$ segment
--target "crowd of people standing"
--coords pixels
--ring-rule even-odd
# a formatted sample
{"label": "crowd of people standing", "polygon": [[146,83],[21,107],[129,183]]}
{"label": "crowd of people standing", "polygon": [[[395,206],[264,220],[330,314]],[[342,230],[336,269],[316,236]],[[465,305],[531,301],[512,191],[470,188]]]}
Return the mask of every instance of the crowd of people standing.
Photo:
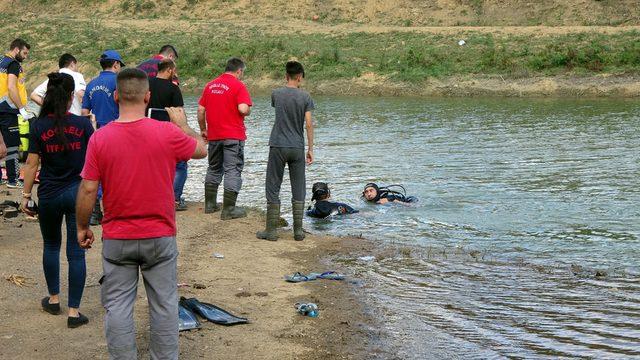
{"label": "crowd of people standing", "polygon": [[[53,315],[60,315],[60,256],[63,222],[66,227],[66,251],[69,273],[67,326],[73,328],[87,324],[90,320],[79,311],[86,280],[85,250],[93,245],[96,238],[90,226],[102,225],[102,257],[101,300],[105,310],[105,334],[111,359],[135,359],[137,355],[133,316],[139,272],[143,275],[150,312],[150,352],[153,359],[176,359],[178,355],[177,234],[175,212],[188,208],[182,196],[190,159],[209,158],[204,184],[205,214],[219,212],[222,221],[247,217],[246,210],[236,204],[242,185],[246,131],[244,119],[251,114],[253,104],[250,94],[242,80],[246,69],[245,61],[236,57],[230,58],[221,74],[204,86],[197,107],[198,133],[188,125],[176,65],[178,51],[171,45],[162,46],[157,54],[135,67],[126,68],[122,57],[117,50],[106,50],[99,57],[101,72],[87,84],[78,69],[78,60],[71,54],[63,54],[58,61],[59,70],[48,74],[47,79],[33,90],[29,98],[41,108],[35,118],[28,113],[24,70],[20,64],[28,57],[31,46],[25,40],[15,39],[0,62],[0,158],[6,161],[7,188],[22,188],[22,210],[29,215],[38,215],[43,242],[43,267],[48,295],[41,300],[42,310]],[[301,86],[306,73],[303,64],[290,60],[284,66],[285,85],[272,91],[271,100],[275,115],[270,137],[265,186],[267,212],[265,229],[256,233],[258,239],[275,241],[279,239],[280,194],[285,168],[289,169],[292,194],[293,236],[296,241],[304,240],[303,221],[306,192],[306,167],[314,162],[313,99]],[[315,183],[312,189],[315,205],[306,212],[311,218],[358,212],[346,204],[331,201],[328,183]],[[370,183],[365,186],[362,199],[376,204],[417,202],[402,191]],[[19,179],[18,150],[20,142],[19,117],[29,120],[29,137],[23,183]],[[37,179],[39,206],[33,206],[32,193]],[[216,200],[222,185],[222,207]]]}
{"label": "crowd of people standing", "polygon": [[[78,61],[72,54],[63,54],[59,59],[59,70],[50,74],[29,96],[41,108],[34,118],[26,111],[27,99],[23,61],[27,59],[31,45],[17,38],[0,62],[0,157],[6,161],[8,188],[22,188],[22,210],[29,215],[38,215],[43,242],[43,266],[48,295],[41,300],[42,310],[53,315],[61,314],[60,279],[60,256],[63,222],[67,228],[66,251],[69,268],[68,328],[86,325],[90,320],[79,311],[86,278],[85,250],[91,247],[96,239],[90,225],[102,224],[102,257],[101,300],[105,310],[105,332],[110,359],[133,359],[137,357],[133,317],[139,271],[143,275],[150,311],[150,354],[153,359],[176,359],[178,355],[177,253],[175,212],[187,208],[182,196],[189,159],[209,157],[205,183],[205,214],[219,212],[223,221],[245,217],[247,212],[236,204],[242,185],[246,131],[243,119],[251,113],[252,99],[242,80],[247,65],[239,58],[229,58],[223,73],[205,86],[198,103],[197,118],[200,129],[196,132],[188,126],[175,62],[179,52],[171,45],[162,46],[158,54],[134,68],[126,68],[122,56],[115,50],[104,50],[99,60],[102,71],[88,83],[78,71]],[[279,216],[279,193],[285,166],[289,166],[294,194],[294,238],[303,240],[302,219],[305,191],[305,165],[313,161],[313,130],[311,115],[314,105],[309,94],[299,88],[304,76],[302,64],[292,61],[285,65],[286,86],[273,92],[272,101],[276,114],[271,139],[266,185],[268,214],[266,234],[260,231],[256,237],[275,241],[273,219]],[[17,157],[19,136],[17,125],[19,116],[30,121],[28,156],[23,170],[24,182],[20,183]],[[32,206],[32,191],[38,179],[38,208]],[[218,189],[222,185],[222,207],[217,204]],[[305,154],[304,129],[306,127],[308,148]]]}

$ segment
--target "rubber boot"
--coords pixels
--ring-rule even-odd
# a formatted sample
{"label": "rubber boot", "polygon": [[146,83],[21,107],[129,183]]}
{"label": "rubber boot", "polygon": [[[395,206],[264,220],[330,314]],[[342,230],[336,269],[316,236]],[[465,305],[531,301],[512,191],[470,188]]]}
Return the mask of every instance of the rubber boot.
{"label": "rubber boot", "polygon": [[213,213],[220,210],[220,208],[217,203],[217,199],[218,185],[216,184],[205,184],[205,214]]}
{"label": "rubber boot", "polygon": [[235,206],[238,194],[237,192],[232,191],[225,189],[223,197],[223,205],[221,215],[221,220],[227,220],[241,218],[248,216],[246,212],[243,208]]}
{"label": "rubber boot", "polygon": [[304,202],[300,201],[292,201],[293,215],[293,220],[294,240],[299,241],[304,240],[305,236],[303,229]]}
{"label": "rubber boot", "polygon": [[277,229],[280,218],[280,204],[267,204],[266,225],[266,229],[263,231],[259,231],[255,234],[257,238],[262,239],[273,241],[279,240],[278,239]]}
{"label": "rubber boot", "polygon": [[90,217],[89,224],[93,226],[95,226],[100,225],[103,217],[103,213],[102,213],[99,200],[96,200],[95,206],[93,211]]}

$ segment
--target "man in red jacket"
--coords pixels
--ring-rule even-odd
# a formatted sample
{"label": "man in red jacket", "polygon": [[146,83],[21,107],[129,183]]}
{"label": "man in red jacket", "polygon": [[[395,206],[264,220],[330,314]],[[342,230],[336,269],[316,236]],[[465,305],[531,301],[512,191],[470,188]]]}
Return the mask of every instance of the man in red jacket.
{"label": "man in red jacket", "polygon": [[246,210],[235,206],[238,194],[241,188],[242,182],[241,174],[244,166],[244,145],[246,138],[244,118],[250,114],[252,104],[250,96],[245,86],[241,80],[246,67],[243,61],[238,58],[230,58],[227,63],[224,73],[206,85],[199,101],[198,114],[198,120],[202,136],[208,141],[208,155],[209,165],[205,179],[205,213],[212,213],[218,210],[216,199],[219,186],[224,178],[224,192],[221,219],[225,220],[246,217]]}

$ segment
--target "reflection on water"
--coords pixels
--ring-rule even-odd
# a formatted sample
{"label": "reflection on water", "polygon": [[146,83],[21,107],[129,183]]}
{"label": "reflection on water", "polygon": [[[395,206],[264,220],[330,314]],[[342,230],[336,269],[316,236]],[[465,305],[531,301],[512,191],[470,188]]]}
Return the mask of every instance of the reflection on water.
{"label": "reflection on water", "polygon": [[[640,106],[632,101],[432,99],[366,99],[317,98],[316,163],[307,170],[308,186],[315,181],[329,181],[334,198],[359,207],[362,213],[331,221],[306,221],[308,229],[335,234],[360,234],[387,244],[411,249],[411,253],[364,264],[348,264],[376,284],[371,297],[388,310],[388,329],[402,345],[405,358],[569,357],[622,358],[640,356],[640,175]],[[266,99],[258,99],[252,117],[247,121],[248,135],[243,191],[240,197],[242,204],[264,206],[264,173],[266,168],[267,142],[274,114]],[[410,195],[417,195],[421,201],[414,207],[391,206],[377,207],[364,204],[359,197],[363,185],[369,181],[404,184]],[[202,200],[205,161],[192,161],[186,195],[189,200]],[[283,184],[283,211],[289,211],[289,182]],[[190,99],[187,109],[195,123],[195,99]]]}
{"label": "reflection on water", "polygon": [[408,257],[394,257],[355,267],[374,280],[380,289],[378,300],[398,312],[391,316],[390,332],[397,334],[398,340],[407,342],[402,358],[424,358],[425,356],[445,358],[456,357],[468,358],[513,357],[538,358],[542,356],[568,356],[602,358],[640,356],[640,328],[638,324],[640,317],[640,280],[624,276],[611,275],[600,277],[588,272],[575,275],[568,268],[551,266],[544,267],[516,261],[510,262],[480,260],[484,254],[475,257],[458,254],[427,253],[423,251]]}

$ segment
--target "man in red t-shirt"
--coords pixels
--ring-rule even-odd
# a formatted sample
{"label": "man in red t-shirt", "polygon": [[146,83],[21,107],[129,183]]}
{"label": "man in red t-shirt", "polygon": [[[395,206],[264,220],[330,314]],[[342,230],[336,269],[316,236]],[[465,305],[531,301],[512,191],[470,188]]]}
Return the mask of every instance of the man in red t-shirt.
{"label": "man in red t-shirt", "polygon": [[218,188],[224,177],[224,188],[223,205],[221,215],[222,220],[234,219],[246,216],[246,210],[235,206],[242,183],[241,175],[244,163],[244,144],[246,137],[244,117],[249,115],[252,104],[250,96],[244,84],[240,80],[244,74],[245,66],[244,62],[238,58],[230,58],[227,63],[224,73],[206,85],[199,101],[198,114],[198,121],[203,138],[208,141],[208,157],[209,165],[205,179],[205,213],[212,213],[219,210],[216,200]]}
{"label": "man in red t-shirt", "polygon": [[150,95],[147,75],[140,69],[125,69],[118,74],[114,99],[119,106],[119,118],[99,129],[89,140],[76,207],[78,240],[82,248],[90,248],[94,240],[94,235],[87,225],[97,196],[98,183],[102,183],[103,193],[104,217],[102,221],[103,237],[103,276],[101,280],[101,298],[105,311],[105,332],[110,358],[137,359],[133,312],[138,281],[138,271],[142,271],[150,312],[150,358],[178,359],[177,249],[173,186],[176,163],[193,158],[203,158],[207,155],[204,142],[187,124],[183,109],[167,108],[172,122],[160,122],[144,117]]}

